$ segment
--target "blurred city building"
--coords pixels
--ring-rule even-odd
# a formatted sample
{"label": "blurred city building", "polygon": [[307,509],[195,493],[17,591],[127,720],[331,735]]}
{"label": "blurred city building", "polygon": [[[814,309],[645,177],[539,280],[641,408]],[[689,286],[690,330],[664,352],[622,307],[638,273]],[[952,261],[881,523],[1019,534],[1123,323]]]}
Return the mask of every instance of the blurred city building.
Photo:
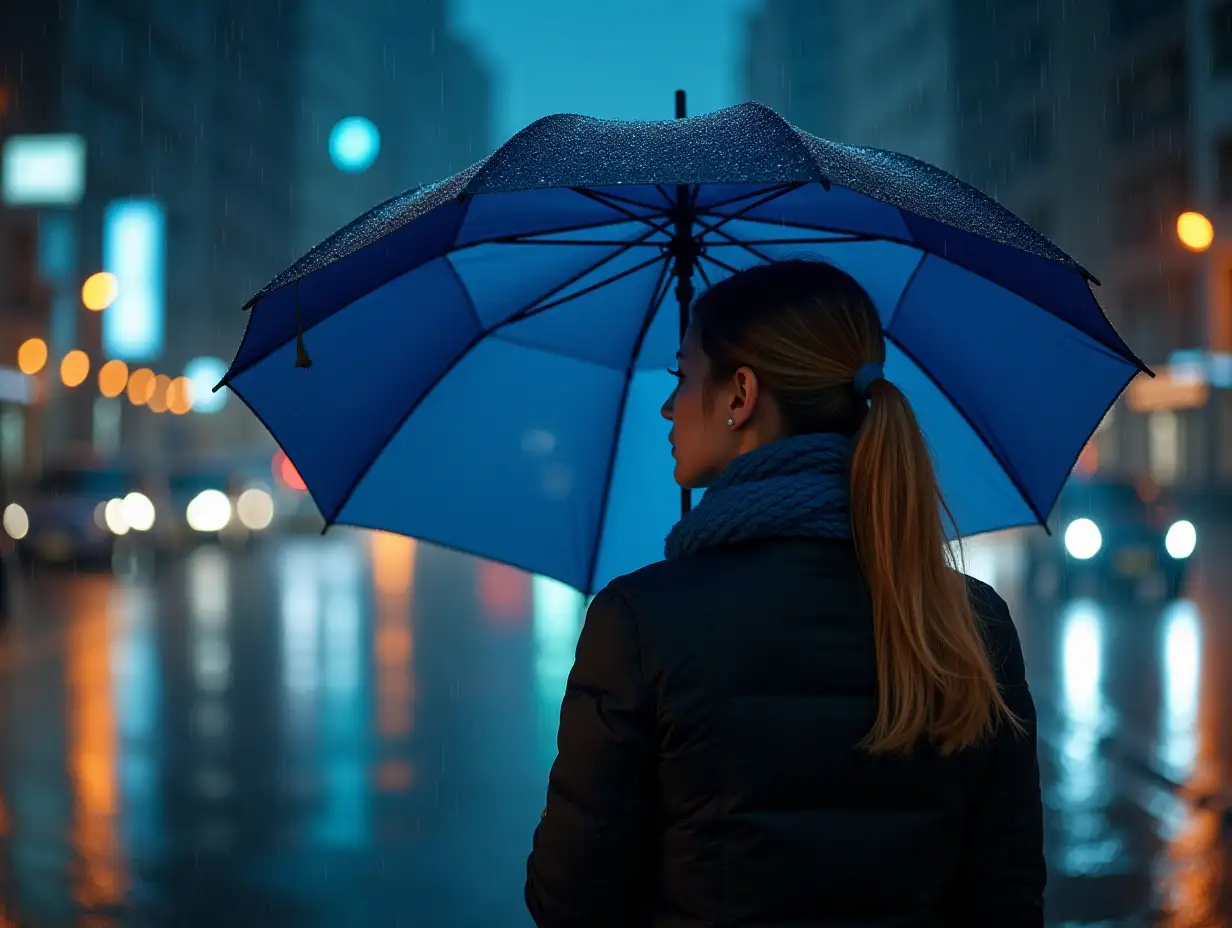
{"label": "blurred city building", "polygon": [[[835,140],[903,151],[944,167],[1001,201],[1089,268],[1103,283],[1095,292],[1112,321],[1159,376],[1154,382],[1141,377],[1114,408],[1083,460],[1083,467],[1145,474],[1195,493],[1232,493],[1232,0],[986,0],[888,0],[874,4],[853,0],[763,0],[750,13],[744,64],[746,95],[776,108],[800,127]],[[1196,212],[1197,238],[1178,228],[1179,216]]]}
{"label": "blurred city building", "polygon": [[[127,452],[272,450],[260,425],[234,402],[214,415],[160,415],[158,410],[183,411],[165,386],[188,369],[197,393],[230,357],[244,329],[243,303],[297,255],[365,210],[404,190],[457,170],[487,154],[490,142],[487,69],[450,31],[446,0],[284,0],[82,1],[73,3],[0,3],[0,182],[0,436],[10,465],[36,469],[42,456]],[[100,390],[99,368],[110,358],[161,374],[155,393]],[[103,269],[119,284],[97,313],[83,307],[83,283]],[[69,170],[73,143],[82,146],[84,173],[80,191],[43,188]],[[19,375],[18,350],[37,337],[47,355],[31,379]],[[90,370],[78,387],[60,364],[74,348],[85,351]],[[36,148],[48,139],[66,142],[59,148]]]}

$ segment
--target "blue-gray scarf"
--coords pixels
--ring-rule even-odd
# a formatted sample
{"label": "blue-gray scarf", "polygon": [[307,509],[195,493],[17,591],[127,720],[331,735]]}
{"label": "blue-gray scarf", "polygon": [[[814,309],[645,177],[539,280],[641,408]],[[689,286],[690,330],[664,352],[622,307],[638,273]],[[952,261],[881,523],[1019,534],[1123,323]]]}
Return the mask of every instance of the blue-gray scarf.
{"label": "blue-gray scarf", "polygon": [[734,458],[712,484],[699,503],[674,526],[666,540],[666,559],[674,559],[703,548],[771,537],[806,537],[845,539],[851,537],[849,498],[850,464],[855,440],[835,433],[808,433],[770,443]]}

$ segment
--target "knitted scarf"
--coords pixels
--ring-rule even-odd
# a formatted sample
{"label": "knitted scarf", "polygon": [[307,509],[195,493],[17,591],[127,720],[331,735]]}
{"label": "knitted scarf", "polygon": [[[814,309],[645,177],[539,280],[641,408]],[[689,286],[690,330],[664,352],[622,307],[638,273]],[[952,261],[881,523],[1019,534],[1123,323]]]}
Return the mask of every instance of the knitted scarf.
{"label": "knitted scarf", "polygon": [[666,540],[666,559],[674,559],[708,547],[772,537],[850,538],[849,478],[854,439],[833,433],[808,433],[769,443],[733,459],[710,486],[699,503],[674,526]]}

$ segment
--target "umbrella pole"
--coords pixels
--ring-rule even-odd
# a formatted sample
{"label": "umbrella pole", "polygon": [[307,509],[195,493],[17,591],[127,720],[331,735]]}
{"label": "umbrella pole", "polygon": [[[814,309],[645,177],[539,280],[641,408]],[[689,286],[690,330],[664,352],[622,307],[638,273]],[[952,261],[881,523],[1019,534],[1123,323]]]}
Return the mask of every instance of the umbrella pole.
{"label": "umbrella pole", "polygon": [[[671,249],[675,257],[676,293],[679,310],[679,338],[683,342],[689,321],[689,310],[693,296],[692,279],[696,246],[693,240],[690,190],[688,184],[677,184],[675,192],[675,229]],[[687,117],[686,93],[682,88],[675,91],[675,118],[682,119]],[[681,487],[681,516],[687,515],[691,509],[691,489]]]}

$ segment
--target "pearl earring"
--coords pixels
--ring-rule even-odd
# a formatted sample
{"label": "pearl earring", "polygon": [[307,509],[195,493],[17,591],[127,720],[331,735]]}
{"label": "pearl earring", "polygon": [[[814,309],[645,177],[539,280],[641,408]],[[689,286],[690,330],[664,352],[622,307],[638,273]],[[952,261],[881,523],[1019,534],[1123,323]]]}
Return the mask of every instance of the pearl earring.
{"label": "pearl earring", "polygon": [[729,427],[733,427],[735,423],[734,422],[734,418],[730,418],[727,420],[727,424]]}

